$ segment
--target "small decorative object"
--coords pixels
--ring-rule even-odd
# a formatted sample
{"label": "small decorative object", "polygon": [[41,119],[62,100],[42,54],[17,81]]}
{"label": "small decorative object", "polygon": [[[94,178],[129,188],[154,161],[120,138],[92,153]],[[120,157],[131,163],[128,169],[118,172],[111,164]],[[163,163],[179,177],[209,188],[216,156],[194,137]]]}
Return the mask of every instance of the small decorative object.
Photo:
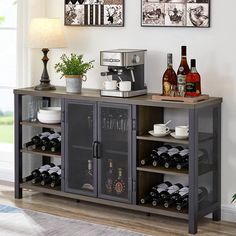
{"label": "small decorative object", "polygon": [[65,25],[72,26],[72,25],[77,26],[124,26],[124,0],[65,0]]}
{"label": "small decorative object", "polygon": [[72,53],[69,58],[68,56],[64,54],[60,57],[61,60],[62,61],[55,65],[56,72],[61,72],[62,74],[61,78],[64,76],[66,79],[66,91],[70,93],[81,93],[82,83],[82,81],[86,81],[87,79],[86,75],[87,71],[93,68],[93,62],[95,61],[84,62],[83,59],[83,55],[77,55]]}
{"label": "small decorative object", "polygon": [[60,19],[46,18],[34,18],[36,19],[32,19],[29,29],[29,47],[32,48],[41,48],[44,55],[42,59],[42,60],[44,64],[44,69],[41,77],[40,84],[35,87],[35,90],[47,91],[48,90],[55,90],[56,88],[52,85],[50,83],[49,76],[47,70],[47,63],[49,59],[47,56],[48,52],[49,52],[49,48],[61,48],[65,47],[65,42],[64,33],[63,33]]}
{"label": "small decorative object", "polygon": [[210,0],[142,0],[142,18],[141,22],[142,26],[167,26],[171,27],[175,26],[182,27],[210,27]]}

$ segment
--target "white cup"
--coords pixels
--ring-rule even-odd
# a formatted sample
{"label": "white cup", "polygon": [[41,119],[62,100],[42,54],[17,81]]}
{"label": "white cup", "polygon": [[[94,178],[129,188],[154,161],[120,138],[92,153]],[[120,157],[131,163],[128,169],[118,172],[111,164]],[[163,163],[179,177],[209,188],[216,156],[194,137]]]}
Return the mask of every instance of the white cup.
{"label": "white cup", "polygon": [[165,124],[154,124],[154,134],[164,134],[168,132],[169,132],[170,128],[169,130],[169,126],[168,128]]}
{"label": "white cup", "polygon": [[176,126],[175,129],[175,135],[178,136],[188,136],[189,134],[189,127],[187,126]]}
{"label": "white cup", "polygon": [[117,88],[117,81],[115,80],[110,80],[112,81],[106,80],[108,81],[104,81],[103,86],[104,84],[104,89],[107,90],[116,90]]}
{"label": "white cup", "polygon": [[117,86],[118,87],[120,91],[125,91],[123,92],[127,91],[131,91],[131,81],[120,81]]}

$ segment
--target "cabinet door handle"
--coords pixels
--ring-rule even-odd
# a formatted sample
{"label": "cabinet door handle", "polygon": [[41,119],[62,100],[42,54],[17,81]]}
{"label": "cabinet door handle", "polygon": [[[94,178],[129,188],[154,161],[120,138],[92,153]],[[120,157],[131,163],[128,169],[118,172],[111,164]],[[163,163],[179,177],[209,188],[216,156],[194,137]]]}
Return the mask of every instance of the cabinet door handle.
{"label": "cabinet door handle", "polygon": [[101,150],[100,143],[98,141],[94,141],[93,146],[93,157],[98,159],[98,157],[99,159],[101,154]]}

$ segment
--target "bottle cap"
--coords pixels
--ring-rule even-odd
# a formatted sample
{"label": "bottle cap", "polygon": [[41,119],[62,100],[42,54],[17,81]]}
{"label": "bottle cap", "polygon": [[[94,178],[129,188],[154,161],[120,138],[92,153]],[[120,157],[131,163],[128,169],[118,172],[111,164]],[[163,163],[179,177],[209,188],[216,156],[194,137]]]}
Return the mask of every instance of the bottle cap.
{"label": "bottle cap", "polygon": [[196,60],[195,59],[191,59],[191,67],[196,67]]}

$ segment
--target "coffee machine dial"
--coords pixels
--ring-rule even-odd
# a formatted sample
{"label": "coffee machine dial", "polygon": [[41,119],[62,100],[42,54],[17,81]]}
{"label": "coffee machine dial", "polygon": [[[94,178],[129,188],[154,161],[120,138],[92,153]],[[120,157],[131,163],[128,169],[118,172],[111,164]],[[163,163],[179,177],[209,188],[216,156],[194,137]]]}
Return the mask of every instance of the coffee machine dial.
{"label": "coffee machine dial", "polygon": [[140,56],[136,55],[134,55],[133,58],[132,62],[135,64],[138,64],[140,61]]}

